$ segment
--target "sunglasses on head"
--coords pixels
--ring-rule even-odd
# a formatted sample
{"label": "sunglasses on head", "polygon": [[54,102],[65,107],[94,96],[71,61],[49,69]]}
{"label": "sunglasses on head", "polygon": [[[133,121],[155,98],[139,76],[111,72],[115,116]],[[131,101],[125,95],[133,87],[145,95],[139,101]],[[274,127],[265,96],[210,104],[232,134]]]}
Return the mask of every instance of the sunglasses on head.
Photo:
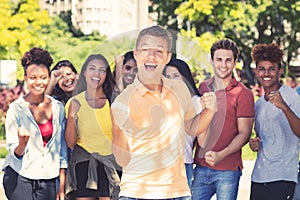
{"label": "sunglasses on head", "polygon": [[128,65],[125,65],[124,67],[126,71],[131,71],[133,68],[133,70],[136,74],[138,72],[138,68],[137,67],[133,67]]}

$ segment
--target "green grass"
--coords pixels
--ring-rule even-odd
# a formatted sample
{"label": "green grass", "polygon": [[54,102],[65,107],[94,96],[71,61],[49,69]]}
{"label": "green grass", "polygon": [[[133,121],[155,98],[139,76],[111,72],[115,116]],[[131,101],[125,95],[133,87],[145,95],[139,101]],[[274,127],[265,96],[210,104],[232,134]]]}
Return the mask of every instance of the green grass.
{"label": "green grass", "polygon": [[245,160],[255,160],[257,155],[257,153],[252,151],[249,146],[249,143],[247,143],[242,149],[242,159]]}

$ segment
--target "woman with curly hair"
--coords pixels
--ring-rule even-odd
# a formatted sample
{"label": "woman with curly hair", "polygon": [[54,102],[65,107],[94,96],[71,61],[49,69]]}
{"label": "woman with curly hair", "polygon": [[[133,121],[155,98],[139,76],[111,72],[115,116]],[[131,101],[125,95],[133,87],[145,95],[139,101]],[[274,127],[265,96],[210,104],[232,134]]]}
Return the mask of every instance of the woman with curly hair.
{"label": "woman with curly hair", "polygon": [[[6,129],[6,140],[9,152],[5,160],[3,168],[4,174],[3,183],[6,195],[8,199],[17,200],[43,200],[64,199],[65,169],[67,166],[67,150],[64,137],[65,127],[65,114],[63,104],[49,96],[45,95],[45,90],[49,82],[50,67],[53,61],[48,51],[34,47],[25,53],[21,61],[24,71],[24,78],[27,84],[29,92],[25,96],[21,96],[10,105],[7,114],[5,127]],[[56,178],[60,177],[60,183],[59,187],[56,186]],[[56,187],[59,189],[56,196]]]}
{"label": "woman with curly hair", "polygon": [[112,154],[112,123],[110,111],[111,96],[115,84],[111,70],[105,57],[100,54],[92,54],[87,59],[83,65],[74,91],[76,95],[70,99],[65,106],[67,115],[66,138],[67,145],[72,151],[67,172],[66,193],[73,199],[78,199],[93,200],[97,199],[102,200],[113,198],[117,198],[118,192],[119,177],[116,171],[116,165],[114,157]]}
{"label": "woman with curly hair", "polygon": [[298,171],[300,125],[300,98],[296,91],[280,82],[280,77],[284,71],[281,65],[283,57],[283,51],[278,44],[257,44],[252,50],[251,54],[253,59],[256,64],[255,73],[265,92],[255,103],[255,125],[256,137],[250,139],[249,143],[252,150],[258,152],[257,157],[253,171],[251,181],[251,192],[250,199],[255,200],[259,199],[264,200],[274,200],[293,199],[294,189],[297,182]]}

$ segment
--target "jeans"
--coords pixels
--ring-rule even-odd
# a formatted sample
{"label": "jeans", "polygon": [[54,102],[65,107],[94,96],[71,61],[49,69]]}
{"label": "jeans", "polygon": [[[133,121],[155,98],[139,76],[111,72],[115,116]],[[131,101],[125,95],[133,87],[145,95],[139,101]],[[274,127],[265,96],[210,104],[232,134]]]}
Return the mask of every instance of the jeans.
{"label": "jeans", "polygon": [[32,180],[24,177],[15,172],[12,168],[8,166],[5,170],[3,178],[3,184],[7,198],[10,200],[54,200],[56,197],[56,178],[47,180]]}
{"label": "jeans", "polygon": [[[191,200],[191,197],[187,196],[183,197],[172,198],[164,199],[160,199],[163,200]],[[135,198],[127,197],[123,197],[123,196],[118,199],[120,200],[148,200],[146,199]],[[151,199],[154,200],[160,200],[158,199]]]}
{"label": "jeans", "polygon": [[192,182],[193,178],[194,171],[193,166],[193,164],[189,164],[185,163],[186,174],[189,188],[191,189]]}
{"label": "jeans", "polygon": [[239,169],[236,171],[220,170],[216,170],[200,166],[198,164],[194,170],[194,179],[192,183],[192,200],[210,200],[212,196],[216,193],[217,200],[236,200],[238,191],[240,177],[241,175],[241,170]]}

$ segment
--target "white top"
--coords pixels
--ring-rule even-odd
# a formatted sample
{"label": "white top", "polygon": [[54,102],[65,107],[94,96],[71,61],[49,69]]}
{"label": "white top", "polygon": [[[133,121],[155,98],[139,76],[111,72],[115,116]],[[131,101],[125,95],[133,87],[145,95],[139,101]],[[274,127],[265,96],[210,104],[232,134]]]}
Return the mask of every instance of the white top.
{"label": "white top", "polygon": [[[185,144],[184,159],[184,163],[188,164],[192,164],[193,162],[193,144],[195,137],[191,136],[187,134],[185,134]],[[196,95],[192,97],[192,101],[194,105],[196,113],[197,114],[199,114],[202,110],[202,106],[200,101],[200,97]]]}

